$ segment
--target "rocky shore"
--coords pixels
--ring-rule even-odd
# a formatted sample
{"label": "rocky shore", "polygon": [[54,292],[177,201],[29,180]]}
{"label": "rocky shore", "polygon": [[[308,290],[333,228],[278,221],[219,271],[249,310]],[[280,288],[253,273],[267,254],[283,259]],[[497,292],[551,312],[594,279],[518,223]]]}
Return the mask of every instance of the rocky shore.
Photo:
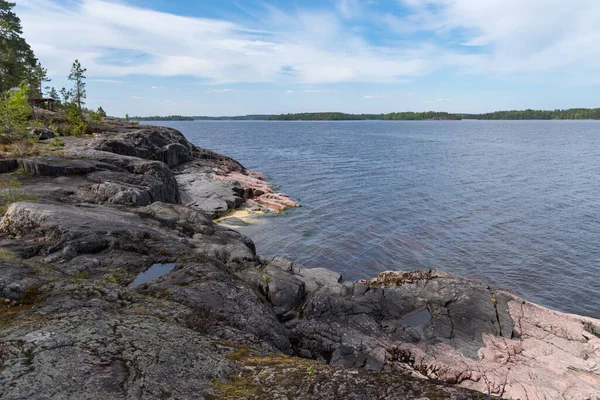
{"label": "rocky shore", "polygon": [[[288,260],[258,256],[252,240],[212,221],[239,207],[262,212],[278,212],[298,205],[286,196],[275,192],[263,176],[229,158],[195,146],[176,130],[104,120],[102,131],[90,138],[63,138],[64,148],[40,142],[42,156],[14,158],[7,154],[0,162],[0,189],[6,210],[0,222],[0,398],[5,399],[472,399],[499,397],[517,399],[600,399],[600,320],[554,312],[481,283],[434,271],[384,272],[370,280],[349,283],[332,270],[307,269]],[[143,282],[135,278],[156,268],[160,273]]]}

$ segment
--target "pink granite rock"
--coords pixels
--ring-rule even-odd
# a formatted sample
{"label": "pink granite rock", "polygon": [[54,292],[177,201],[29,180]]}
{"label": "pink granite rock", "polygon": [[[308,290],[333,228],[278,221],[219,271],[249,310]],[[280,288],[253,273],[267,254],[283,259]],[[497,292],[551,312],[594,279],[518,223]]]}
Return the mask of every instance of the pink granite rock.
{"label": "pink granite rock", "polygon": [[255,202],[267,208],[274,213],[279,213],[288,208],[300,206],[284,194],[274,191],[273,186],[265,181],[265,175],[251,170],[245,170],[245,172],[236,171],[232,171],[222,175],[216,175],[214,179],[228,181],[235,181],[239,183],[244,190],[245,195],[247,199],[251,198]]}

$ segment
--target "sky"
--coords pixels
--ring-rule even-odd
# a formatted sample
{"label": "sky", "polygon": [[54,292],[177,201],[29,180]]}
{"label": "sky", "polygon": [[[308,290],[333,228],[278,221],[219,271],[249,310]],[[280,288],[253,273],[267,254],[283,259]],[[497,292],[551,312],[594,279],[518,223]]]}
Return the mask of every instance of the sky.
{"label": "sky", "polygon": [[66,77],[75,58],[87,69],[88,108],[102,107],[111,115],[207,115],[211,116],[331,111],[358,113],[379,113],[426,110],[473,113],[510,109],[547,109],[600,106],[600,0],[393,0],[16,0],[16,12],[21,19],[25,36],[57,89],[71,86]]}

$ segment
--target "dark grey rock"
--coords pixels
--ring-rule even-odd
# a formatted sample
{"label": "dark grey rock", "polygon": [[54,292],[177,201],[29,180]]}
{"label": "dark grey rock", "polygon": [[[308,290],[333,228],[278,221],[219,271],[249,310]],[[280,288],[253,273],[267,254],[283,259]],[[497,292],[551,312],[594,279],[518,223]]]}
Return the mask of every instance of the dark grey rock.
{"label": "dark grey rock", "polygon": [[40,140],[45,140],[53,138],[56,136],[54,132],[48,128],[46,127],[37,127],[28,132],[28,136],[33,137],[35,137]]}
{"label": "dark grey rock", "polygon": [[90,189],[95,195],[94,203],[99,203],[118,204],[134,206],[145,206],[157,202],[175,202],[176,198],[173,197],[173,193],[168,191],[163,182],[159,178],[149,175],[109,171],[101,171],[92,173],[87,176],[88,181],[97,183]]}
{"label": "dark grey rock", "polygon": [[214,218],[225,214],[230,210],[238,207],[243,204],[244,200],[243,195],[243,190],[238,183],[230,181],[217,181],[213,180],[208,177],[198,173],[177,174],[176,177],[181,193],[181,199],[182,203],[205,212]]}
{"label": "dark grey rock", "polygon": [[81,175],[104,169],[116,169],[112,165],[91,160],[78,159],[67,157],[46,156],[34,158],[19,159],[18,164],[23,168],[26,173],[33,175],[56,176]]}
{"label": "dark grey rock", "polygon": [[[484,286],[473,285],[431,272],[404,276],[400,285],[344,282],[340,274],[324,269],[308,269],[281,258],[260,259],[253,242],[242,234],[211,221],[257,193],[244,191],[238,183],[220,180],[222,175],[245,170],[236,160],[191,145],[180,133],[171,129],[124,124],[108,118],[102,123],[106,132],[93,139],[64,138],[67,156],[28,158],[18,161],[30,175],[20,177],[25,191],[41,200],[11,204],[0,222],[0,352],[0,396],[4,399],[41,398],[103,399],[108,398],[295,398],[408,398],[412,397],[477,398],[480,394],[414,378],[405,371],[420,371],[411,353],[397,350],[399,344],[411,344],[427,352],[436,343],[446,344],[472,358],[482,344],[481,333],[507,337],[513,331],[506,298]],[[139,273],[158,263],[175,263],[175,268],[143,284],[128,286]],[[431,319],[419,324],[408,324],[406,318],[424,309],[431,313]],[[226,392],[227,383],[243,384],[244,391]],[[321,361],[322,365],[283,355],[295,354]],[[391,374],[375,374],[365,370],[395,372]],[[17,168],[8,161],[5,169]],[[359,369],[350,371],[334,365]]]}
{"label": "dark grey rock", "polygon": [[18,167],[18,161],[15,159],[0,159],[0,173],[9,173],[15,171]]}
{"label": "dark grey rock", "polygon": [[181,133],[173,129],[160,127],[149,127],[141,127],[134,131],[132,131],[108,138],[102,138],[96,141],[92,146],[94,149],[122,155],[131,156],[148,160],[160,161],[166,164],[171,168],[192,159],[192,154],[194,148]]}

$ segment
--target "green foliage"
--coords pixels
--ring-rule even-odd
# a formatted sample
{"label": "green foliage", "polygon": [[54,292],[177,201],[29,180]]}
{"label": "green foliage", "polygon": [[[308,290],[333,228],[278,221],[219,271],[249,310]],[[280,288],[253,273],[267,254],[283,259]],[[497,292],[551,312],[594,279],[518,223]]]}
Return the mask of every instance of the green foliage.
{"label": "green foliage", "polygon": [[438,112],[431,111],[427,112],[403,112],[384,114],[349,114],[337,112],[309,113],[285,114],[270,117],[269,120],[278,120],[282,121],[299,120],[321,121],[344,120],[460,120],[462,117],[458,114],[452,114],[445,112]]}
{"label": "green foliage", "polygon": [[42,87],[44,82],[49,82],[50,80],[47,76],[47,69],[43,68],[39,60],[36,65],[28,71],[27,81],[29,84],[29,89],[28,94],[30,98],[40,98],[44,97]]}
{"label": "green foliage", "polygon": [[100,115],[100,117],[105,118],[103,117],[107,117],[107,114],[106,113],[101,106],[97,109],[96,113]]}
{"label": "green foliage", "polygon": [[92,121],[101,122],[102,118],[102,116],[98,113],[92,110],[88,110],[88,113],[89,117]]}
{"label": "green foliage", "polygon": [[56,137],[51,141],[49,142],[49,146],[53,147],[54,148],[61,148],[65,146],[65,143]]}
{"label": "green foliage", "polygon": [[60,91],[60,96],[62,97],[62,101],[65,105],[69,103],[71,98],[73,97],[73,94],[71,90],[67,90],[67,89],[63,87]]}
{"label": "green foliage", "polygon": [[139,117],[140,116],[131,117],[131,119],[138,121],[193,121],[195,117],[188,117],[177,115],[172,115],[174,116],[159,117],[161,116]]}
{"label": "green foliage", "polygon": [[88,272],[82,271],[81,271],[72,275],[72,278],[75,280],[81,280],[88,279],[89,275]]}
{"label": "green foliage", "polygon": [[5,187],[0,198],[0,215],[3,215],[7,210],[10,205],[16,202],[30,200],[35,200],[38,198],[35,196],[27,195],[21,187],[21,183],[12,179],[7,182],[5,181],[0,183],[5,183]]}
{"label": "green foliage", "polygon": [[69,134],[73,136],[80,136],[86,134],[87,130],[87,126],[80,113],[78,107],[75,103],[67,103],[65,106],[64,115],[65,119],[68,123],[70,127],[70,131]]}
{"label": "green foliage", "polygon": [[46,88],[48,96],[48,97],[53,99],[57,101],[60,101],[60,97],[58,92],[57,91],[54,87],[48,87]]}
{"label": "green foliage", "polygon": [[4,92],[0,94],[0,133],[7,134],[12,138],[24,134],[27,127],[27,122],[31,116],[32,109],[29,105],[27,96],[28,86],[22,83],[18,90]]}
{"label": "green foliage", "polygon": [[76,59],[73,63],[68,79],[74,82],[74,87],[72,90],[73,101],[77,104],[78,110],[80,115],[82,115],[82,107],[85,103],[84,100],[87,96],[85,86],[86,88],[86,83],[84,82],[86,69],[81,66],[80,62]]}
{"label": "green foliage", "polygon": [[465,115],[465,118],[487,120],[570,120],[591,119],[596,120],[600,119],[600,108],[590,109],[577,108],[573,109],[562,110],[558,109],[553,111],[547,110],[534,110],[530,109],[524,110],[499,111],[483,114],[473,114]]}
{"label": "green foliage", "polygon": [[37,61],[30,47],[22,36],[22,29],[20,20],[12,10],[16,3],[0,0],[0,92],[5,92],[10,89],[17,86],[23,81],[27,79],[31,70],[35,68]]}
{"label": "green foliage", "polygon": [[125,119],[128,123],[130,120],[130,118],[128,112],[125,116]]}

